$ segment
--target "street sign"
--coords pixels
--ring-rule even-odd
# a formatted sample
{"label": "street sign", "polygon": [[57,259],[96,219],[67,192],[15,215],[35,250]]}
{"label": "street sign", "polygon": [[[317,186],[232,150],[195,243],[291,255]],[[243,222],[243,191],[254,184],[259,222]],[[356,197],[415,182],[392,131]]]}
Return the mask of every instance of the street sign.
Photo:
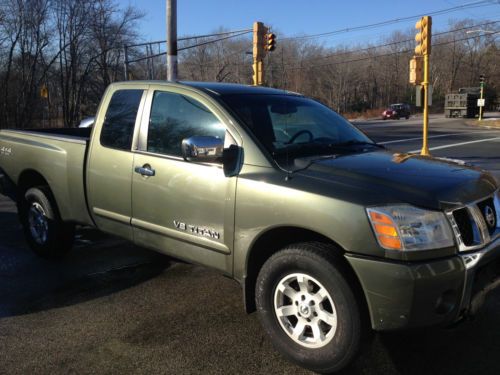
{"label": "street sign", "polygon": [[484,98],[482,99],[477,99],[477,106],[480,107],[484,107],[485,105],[485,100]]}
{"label": "street sign", "polygon": [[[415,102],[416,107],[421,107],[424,99],[423,100],[424,93],[421,85],[416,85],[416,104]],[[428,101],[428,106],[432,106],[432,99],[433,87],[432,85],[428,85],[429,90]]]}

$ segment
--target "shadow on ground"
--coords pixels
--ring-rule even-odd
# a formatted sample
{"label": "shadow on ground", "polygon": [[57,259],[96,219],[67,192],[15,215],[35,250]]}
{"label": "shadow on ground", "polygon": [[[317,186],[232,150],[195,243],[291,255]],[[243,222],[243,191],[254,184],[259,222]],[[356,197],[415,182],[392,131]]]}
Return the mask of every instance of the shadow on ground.
{"label": "shadow on ground", "polygon": [[42,259],[33,254],[24,241],[22,230],[18,222],[16,212],[0,212],[0,284],[0,317],[19,315],[76,304],[114,293],[141,283],[158,275],[169,266],[169,258],[158,253],[133,246],[127,242],[104,235],[97,231],[84,228],[78,230],[73,250],[63,260],[51,261]]}
{"label": "shadow on ground", "polygon": [[357,361],[349,368],[341,373],[345,375],[350,374],[402,374],[406,375],[437,374],[447,375],[468,374],[500,374],[500,363],[497,356],[500,351],[500,289],[489,295],[484,308],[474,320],[464,322],[453,328],[430,328],[408,331],[376,334]]}

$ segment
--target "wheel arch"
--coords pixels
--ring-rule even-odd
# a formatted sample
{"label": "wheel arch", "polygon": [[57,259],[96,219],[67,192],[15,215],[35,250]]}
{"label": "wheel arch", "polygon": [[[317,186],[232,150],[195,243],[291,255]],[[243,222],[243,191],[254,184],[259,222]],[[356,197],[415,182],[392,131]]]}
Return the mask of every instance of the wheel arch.
{"label": "wheel arch", "polygon": [[48,197],[54,204],[54,208],[57,214],[60,215],[58,205],[54,195],[46,178],[40,173],[32,169],[25,169],[20,175],[18,179],[16,190],[17,202],[18,208],[22,204],[25,193],[31,188],[39,186],[43,186],[47,189],[50,196]]}
{"label": "wheel arch", "polygon": [[342,267],[346,272],[357,298],[361,299],[362,309],[367,309],[367,303],[359,280],[354,271],[343,255],[347,252],[340,245],[330,238],[312,230],[299,227],[289,226],[271,228],[260,235],[253,243],[248,252],[245,267],[245,276],[242,281],[245,311],[249,313],[256,311],[255,296],[255,287],[258,274],[263,265],[271,256],[285,247],[295,243],[312,242],[319,242],[329,245],[336,256],[336,260],[341,263]]}

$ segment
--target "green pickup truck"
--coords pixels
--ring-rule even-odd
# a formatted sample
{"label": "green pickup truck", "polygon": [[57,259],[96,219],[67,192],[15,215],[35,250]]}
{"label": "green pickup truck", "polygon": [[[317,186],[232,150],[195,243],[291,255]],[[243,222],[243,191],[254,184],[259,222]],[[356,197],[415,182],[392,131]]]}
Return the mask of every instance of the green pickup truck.
{"label": "green pickup truck", "polygon": [[36,253],[46,258],[62,257],[72,246],[75,225],[91,226],[180,259],[214,268],[240,282],[247,312],[257,311],[263,327],[278,350],[291,360],[313,371],[330,372],[340,370],[352,361],[359,350],[366,332],[394,330],[434,325],[450,325],[477,312],[487,293],[500,284],[500,194],[496,180],[484,171],[449,161],[426,157],[393,155],[324,105],[296,93],[266,88],[231,84],[144,82],[113,83],[106,91],[92,127],[74,129],[0,130],[0,191],[15,200],[28,243]]}

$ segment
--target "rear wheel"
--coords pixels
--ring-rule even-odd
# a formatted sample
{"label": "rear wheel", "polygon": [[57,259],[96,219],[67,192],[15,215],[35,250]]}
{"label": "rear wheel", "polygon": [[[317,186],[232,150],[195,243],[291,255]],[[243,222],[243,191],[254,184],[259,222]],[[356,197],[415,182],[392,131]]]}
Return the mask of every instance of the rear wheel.
{"label": "rear wheel", "polygon": [[310,370],[327,373],[340,370],[349,364],[354,358],[360,347],[362,329],[360,309],[354,294],[347,282],[345,270],[331,253],[333,249],[323,244],[315,243],[305,243],[288,247],[273,255],[263,266],[258,276],[256,288],[256,302],[260,320],[276,348],[290,360]]}
{"label": "rear wheel", "polygon": [[60,217],[50,190],[44,186],[40,186],[26,191],[23,199],[18,205],[20,219],[23,227],[26,239],[31,249],[38,255],[45,258],[59,258],[65,255],[72,247],[74,238],[74,225],[63,222]]}

